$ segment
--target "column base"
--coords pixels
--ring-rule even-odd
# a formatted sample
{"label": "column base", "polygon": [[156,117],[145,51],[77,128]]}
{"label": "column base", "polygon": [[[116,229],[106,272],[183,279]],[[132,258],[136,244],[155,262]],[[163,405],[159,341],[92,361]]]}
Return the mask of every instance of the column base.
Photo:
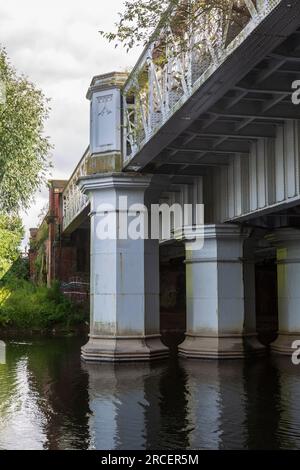
{"label": "column base", "polygon": [[294,333],[290,334],[286,333],[280,333],[278,337],[271,345],[271,352],[275,354],[286,355],[291,356],[295,351],[296,350],[292,348],[294,341],[300,341],[300,332],[298,333]]}
{"label": "column base", "polygon": [[187,334],[185,340],[178,348],[179,355],[186,358],[207,359],[242,359],[249,356],[264,354],[266,349],[258,340],[256,334],[246,335],[239,335],[209,336],[202,336]]}
{"label": "column base", "polygon": [[138,337],[118,337],[96,336],[90,336],[90,340],[86,345],[82,347],[81,354],[82,359],[87,362],[126,362],[149,361],[167,358],[169,354],[169,349],[162,343],[160,335],[150,335],[152,336]]}

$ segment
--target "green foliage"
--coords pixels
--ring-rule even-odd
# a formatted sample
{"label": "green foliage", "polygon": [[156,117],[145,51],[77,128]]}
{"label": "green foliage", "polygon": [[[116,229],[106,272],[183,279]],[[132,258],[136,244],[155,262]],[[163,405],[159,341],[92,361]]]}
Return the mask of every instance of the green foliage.
{"label": "green foliage", "polygon": [[179,0],[126,0],[124,3],[124,11],[119,14],[119,21],[115,24],[116,30],[115,32],[108,32],[100,31],[100,34],[110,42],[120,43],[129,50],[135,46],[145,45],[155,30],[164,14],[170,6],[177,6]]}
{"label": "green foliage", "polygon": [[44,242],[48,239],[49,233],[48,225],[46,221],[44,220],[43,220],[38,230],[38,232],[35,240],[31,241],[31,247],[33,250],[37,250],[40,246],[44,244]]}
{"label": "green foliage", "polygon": [[29,280],[29,261],[28,257],[23,258],[22,256],[19,256],[16,260],[12,265],[9,270],[0,281],[0,285],[1,285],[1,281],[5,284],[12,282],[17,278],[17,279],[24,280]]}
{"label": "green foliage", "polygon": [[86,319],[86,314],[83,307],[75,305],[62,295],[59,287],[59,283],[55,282],[49,290],[46,286],[36,286],[25,280],[16,279],[7,285],[3,285],[0,289],[0,327],[6,327],[20,329],[41,330],[45,330],[59,326],[64,328],[68,328],[78,324],[83,323]]}
{"label": "green foliage", "polygon": [[6,273],[10,270],[20,257],[20,244],[24,234],[24,231],[20,217],[14,215],[0,214],[0,281]]}
{"label": "green foliage", "polygon": [[[191,31],[198,22],[201,15],[211,13],[214,21],[219,12],[224,17],[230,18],[233,23],[239,23],[244,15],[249,16],[249,12],[245,6],[245,0],[136,0],[124,0],[124,11],[119,14],[119,21],[115,24],[116,30],[108,32],[100,31],[101,35],[110,42],[115,42],[116,46],[120,43],[128,50],[136,46],[145,46],[151,37],[154,39],[158,38],[161,27],[169,25],[177,39],[182,35],[182,31]],[[186,47],[186,37],[182,36],[182,47]]]}
{"label": "green foliage", "polygon": [[48,102],[42,93],[25,76],[19,76],[9,62],[5,51],[0,48],[0,86],[5,89],[5,100],[1,99],[0,104],[0,208],[1,212],[16,212],[22,208],[27,208],[32,200],[33,195],[45,180],[46,174],[49,167],[48,155],[50,148],[48,138],[44,136],[44,126],[45,120],[48,116]]}

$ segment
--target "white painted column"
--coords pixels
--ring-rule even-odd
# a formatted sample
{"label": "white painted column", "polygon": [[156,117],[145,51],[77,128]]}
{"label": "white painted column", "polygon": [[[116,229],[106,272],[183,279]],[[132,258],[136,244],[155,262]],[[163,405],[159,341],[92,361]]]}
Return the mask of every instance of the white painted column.
{"label": "white painted column", "polygon": [[[144,205],[145,193],[151,182],[151,176],[118,174],[105,174],[82,178],[79,182],[82,191],[89,196],[91,203],[91,314],[89,343],[82,350],[82,357],[88,361],[135,361],[161,358],[168,355],[168,348],[163,345],[160,338],[159,303],[159,263],[158,242],[154,240],[132,239],[128,234],[132,221],[136,218],[136,214],[129,214],[127,210],[134,204]],[[105,219],[113,229],[107,239],[99,239],[100,229]],[[125,233],[120,233],[118,229],[121,218],[125,220]],[[126,198],[127,208],[124,208],[124,198]]]}
{"label": "white painted column", "polygon": [[273,352],[286,355],[290,355],[294,351],[291,344],[296,340],[300,340],[300,230],[288,228],[276,230],[270,238],[277,247],[278,279],[278,304],[279,326],[279,335],[277,339],[271,346]]}
{"label": "white painted column", "polygon": [[247,238],[244,240],[243,255],[243,272],[244,294],[244,309],[245,307],[244,315],[245,319],[244,324],[245,330],[246,332],[256,334],[257,329],[256,320],[256,297],[255,274],[255,252],[257,248],[258,242],[257,238]]}
{"label": "white painted column", "polygon": [[[243,247],[244,239],[248,236],[248,232],[242,233],[240,226],[229,225],[207,225],[199,229],[197,244],[186,242],[187,324],[186,340],[179,346],[179,354],[186,357],[205,358],[241,358],[250,353],[262,352],[264,348],[258,343],[255,331],[247,330],[245,318],[245,296],[243,276]],[[203,247],[199,240],[203,237]]]}

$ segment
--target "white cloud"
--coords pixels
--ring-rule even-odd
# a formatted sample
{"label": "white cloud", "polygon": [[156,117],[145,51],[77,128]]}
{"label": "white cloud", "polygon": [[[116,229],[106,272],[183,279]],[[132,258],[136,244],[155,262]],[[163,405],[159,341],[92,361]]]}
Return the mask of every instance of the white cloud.
{"label": "white cloud", "polygon": [[[127,69],[135,63],[138,54],[136,50],[129,55],[121,48],[114,49],[113,44],[108,44],[99,34],[98,30],[111,30],[118,17],[117,13],[122,9],[123,0],[112,0],[108,2],[101,0],[53,0],[49,3],[38,0],[11,0],[0,4],[0,44],[6,48],[11,61],[19,73],[24,73],[43,90],[47,97],[51,98],[51,113],[46,128],[46,134],[50,136],[54,146],[53,157],[54,168],[52,172],[53,178],[68,178],[88,144],[89,127],[89,106],[85,96],[92,77],[98,74]],[[36,225],[40,211],[44,205],[47,192],[37,195],[35,204],[24,216],[25,229]]]}

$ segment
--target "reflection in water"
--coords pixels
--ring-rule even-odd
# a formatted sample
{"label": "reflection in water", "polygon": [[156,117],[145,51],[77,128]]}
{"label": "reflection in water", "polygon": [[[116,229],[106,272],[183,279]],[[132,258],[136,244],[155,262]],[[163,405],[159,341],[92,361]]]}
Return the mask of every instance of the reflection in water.
{"label": "reflection in water", "polygon": [[92,437],[92,444],[95,449],[135,448],[135,444],[140,449],[145,447],[146,431],[146,423],[145,416],[147,408],[150,405],[145,396],[145,386],[146,378],[150,372],[150,366],[141,364],[116,365],[106,364],[98,365],[83,365],[89,376],[89,402],[92,413],[90,420],[90,433]]}
{"label": "reflection in water", "polygon": [[31,389],[30,384],[31,376],[28,367],[28,361],[21,357],[10,374],[1,375],[0,394],[0,422],[1,448],[6,449],[11,447],[11,443],[14,443],[16,449],[21,449],[24,447],[28,449],[42,449],[46,438],[43,429],[44,416],[38,405],[38,397]]}
{"label": "reflection in water", "polygon": [[287,448],[300,449],[300,379],[298,367],[291,364],[289,358],[269,358],[246,362],[240,361],[188,361],[172,358],[168,361],[150,364],[96,364],[92,365],[82,364],[80,360],[80,345],[86,341],[72,338],[31,340],[26,343],[10,342],[7,351],[7,363],[0,366],[0,449],[180,449],[191,448],[202,449]]}
{"label": "reflection in water", "polygon": [[[273,359],[265,360],[258,360],[254,362],[249,362],[244,370],[246,397],[249,397],[246,402],[247,416],[247,427],[248,431],[247,442],[247,447],[252,448],[265,449],[275,449],[280,448],[282,437],[279,431],[279,419],[281,404],[281,391],[279,385],[279,375],[284,373],[285,368],[290,366],[290,358],[285,358],[281,368],[275,366]],[[294,369],[295,379],[298,372],[296,368]]]}
{"label": "reflection in water", "polygon": [[191,361],[180,363],[185,368],[187,375],[187,385],[189,395],[188,406],[189,422],[193,424],[193,431],[190,436],[190,448],[213,449],[221,449],[228,448],[241,449],[245,448],[245,436],[246,430],[245,421],[245,398],[243,374],[244,365],[242,361],[226,361],[222,362],[210,361]]}
{"label": "reflection in water", "polygon": [[278,427],[281,438],[281,443],[284,448],[289,449],[300,449],[300,383],[299,366],[295,366],[290,363],[289,362],[288,367],[282,357],[277,357],[275,363],[275,367],[281,372],[278,375],[279,380],[280,398],[280,410]]}
{"label": "reflection in water", "polygon": [[87,447],[89,410],[88,403],[87,378],[80,370],[80,359],[78,352],[81,342],[73,339],[43,339],[30,341],[28,343],[12,342],[8,344],[6,365],[0,365],[0,449],[62,449]]}

